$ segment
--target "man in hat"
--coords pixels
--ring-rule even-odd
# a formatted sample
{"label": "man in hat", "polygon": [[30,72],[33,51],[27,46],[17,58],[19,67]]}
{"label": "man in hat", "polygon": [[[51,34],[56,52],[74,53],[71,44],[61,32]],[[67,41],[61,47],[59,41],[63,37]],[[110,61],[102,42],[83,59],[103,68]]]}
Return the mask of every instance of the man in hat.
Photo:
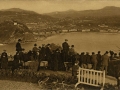
{"label": "man in hat", "polygon": [[64,53],[63,57],[65,58],[63,58],[65,63],[68,59],[68,56],[69,46],[67,42],[68,40],[66,38],[64,43],[62,43],[63,51],[63,55]]}
{"label": "man in hat", "polygon": [[97,55],[93,52],[92,51],[91,60],[93,65],[93,69],[96,70],[97,62]]}
{"label": "man in hat", "polygon": [[48,62],[48,68],[51,69],[52,69],[52,62],[51,57],[52,59],[51,55],[52,57],[51,47],[50,49],[50,44],[47,44],[46,51],[46,58]]}
{"label": "man in hat", "polygon": [[34,44],[34,46],[32,50],[33,52],[33,56],[34,60],[37,60],[37,56],[38,58],[37,53],[39,49],[37,48],[37,44]]}
{"label": "man in hat", "polygon": [[106,50],[106,52],[102,57],[102,70],[106,69],[105,70],[106,75],[107,74],[108,62],[109,64],[110,57],[108,56],[108,52]]}
{"label": "man in hat", "polygon": [[18,52],[22,51],[21,42],[23,40],[19,39],[18,38],[18,42],[16,44],[16,51]]}
{"label": "man in hat", "polygon": [[46,52],[45,44],[42,44],[42,47],[40,52],[40,56],[41,60],[45,60]]}
{"label": "man in hat", "polygon": [[69,51],[70,63],[71,61],[73,66],[75,62],[75,54],[74,45],[71,45],[71,49],[70,47]]}
{"label": "man in hat", "polygon": [[101,58],[102,57],[100,53],[100,51],[98,51],[97,58],[98,63],[97,64],[97,69],[100,70],[102,61]]}
{"label": "man in hat", "polygon": [[90,57],[89,52],[86,52],[86,60],[87,68],[90,69],[92,68],[91,55]]}

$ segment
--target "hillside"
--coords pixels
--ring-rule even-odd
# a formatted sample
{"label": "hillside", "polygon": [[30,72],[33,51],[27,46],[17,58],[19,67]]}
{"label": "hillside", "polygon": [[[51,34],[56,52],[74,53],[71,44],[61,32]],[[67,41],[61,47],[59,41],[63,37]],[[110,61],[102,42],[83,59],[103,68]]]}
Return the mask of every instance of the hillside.
{"label": "hillside", "polygon": [[[30,34],[31,33],[32,34],[32,32],[31,32],[30,31],[27,27],[27,26],[22,23],[11,21],[5,21],[1,23],[0,24],[0,43],[10,43],[15,41],[19,39],[20,38],[24,38],[26,35],[26,33]],[[32,38],[30,37],[34,38],[32,35],[31,36],[28,37]]]}
{"label": "hillside", "polygon": [[61,12],[57,12],[47,13],[44,15],[48,15],[55,18],[64,18],[69,17],[73,18],[86,17],[100,17],[98,18],[107,16],[110,17],[115,16],[119,16],[120,14],[120,7],[108,6],[101,9],[95,10],[86,10],[80,11],[70,10]]}
{"label": "hillside", "polygon": [[[50,27],[52,22],[54,23],[56,20],[56,19],[46,15],[42,15],[37,13],[33,11],[30,11],[17,8],[12,8],[10,9],[6,9],[0,10],[0,43],[4,43],[13,42],[17,40],[15,39],[22,38],[24,39],[22,40],[29,41],[35,41],[34,36],[32,33],[33,32],[36,30],[38,30],[39,27],[44,26],[41,28],[45,28],[49,25]],[[17,25],[13,25],[16,23],[17,23]],[[30,30],[31,28],[31,32]]]}

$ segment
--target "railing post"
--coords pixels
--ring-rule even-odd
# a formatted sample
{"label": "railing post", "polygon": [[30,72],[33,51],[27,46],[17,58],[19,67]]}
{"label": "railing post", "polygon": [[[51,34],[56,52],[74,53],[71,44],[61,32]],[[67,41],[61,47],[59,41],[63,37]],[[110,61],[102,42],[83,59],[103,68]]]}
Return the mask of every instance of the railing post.
{"label": "railing post", "polygon": [[79,66],[78,77],[78,83],[80,83],[80,71],[81,71]]}

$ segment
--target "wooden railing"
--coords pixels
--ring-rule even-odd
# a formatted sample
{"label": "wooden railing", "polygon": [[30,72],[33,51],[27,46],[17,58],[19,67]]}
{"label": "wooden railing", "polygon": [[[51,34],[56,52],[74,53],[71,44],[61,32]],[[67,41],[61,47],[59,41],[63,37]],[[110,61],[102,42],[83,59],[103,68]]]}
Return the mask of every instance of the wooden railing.
{"label": "wooden railing", "polygon": [[84,84],[98,87],[101,87],[101,90],[103,89],[105,82],[105,71],[101,71],[93,70],[89,69],[79,68],[77,78],[78,76],[78,81],[75,86],[76,88],[78,84]]}

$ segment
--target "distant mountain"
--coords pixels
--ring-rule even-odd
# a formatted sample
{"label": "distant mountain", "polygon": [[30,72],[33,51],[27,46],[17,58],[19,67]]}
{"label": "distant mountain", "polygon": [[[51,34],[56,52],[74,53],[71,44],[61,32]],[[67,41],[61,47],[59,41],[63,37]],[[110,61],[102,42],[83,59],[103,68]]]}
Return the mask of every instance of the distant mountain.
{"label": "distant mountain", "polygon": [[99,17],[97,18],[106,17],[108,16],[109,17],[115,16],[119,16],[120,14],[120,7],[108,6],[101,9],[95,10],[87,10],[79,11],[71,10],[60,12],[55,12],[44,14],[47,15],[48,15],[55,18],[64,18],[69,17],[74,18],[78,18],[81,17],[79,18],[88,17]]}
{"label": "distant mountain", "polygon": [[30,11],[17,8],[13,8],[9,9],[6,9],[0,10],[0,22],[2,22],[6,20],[14,20],[24,23],[39,22],[45,21],[49,22],[50,21],[55,20],[55,19],[47,15],[42,15],[37,13],[33,11]]}

